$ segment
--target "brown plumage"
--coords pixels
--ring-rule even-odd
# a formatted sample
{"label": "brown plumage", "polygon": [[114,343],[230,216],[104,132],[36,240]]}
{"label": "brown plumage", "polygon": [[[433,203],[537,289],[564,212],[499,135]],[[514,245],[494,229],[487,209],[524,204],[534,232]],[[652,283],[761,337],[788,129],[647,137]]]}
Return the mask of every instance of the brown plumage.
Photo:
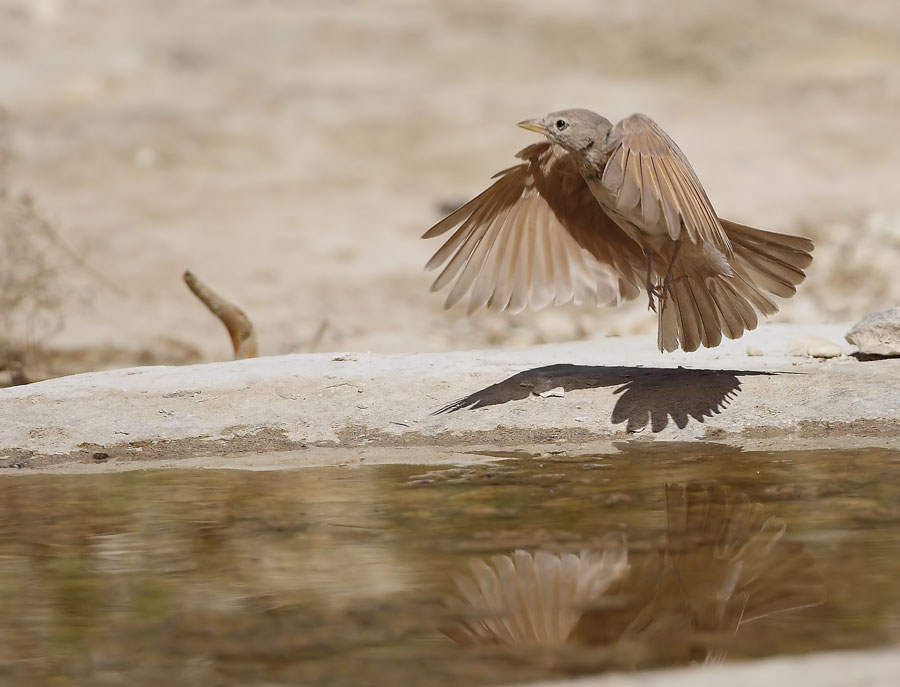
{"label": "brown plumage", "polygon": [[679,347],[686,351],[719,345],[723,335],[733,339],[758,326],[757,312],[768,316],[779,309],[771,297],[792,297],[811,260],[812,243],[809,239],[755,229],[719,218],[685,155],[660,127],[645,115],[634,114],[615,125],[589,110],[567,110],[519,123],[524,128],[545,134],[549,141],[531,145],[517,153],[522,163],[496,174],[493,185],[425,232],[426,239],[457,229],[426,264],[429,269],[444,265],[431,290],[451,287],[445,307],[467,300],[467,313],[483,308],[513,312],[571,301],[613,305],[637,296],[642,287],[648,291],[651,309],[658,311],[658,347],[669,352]]}

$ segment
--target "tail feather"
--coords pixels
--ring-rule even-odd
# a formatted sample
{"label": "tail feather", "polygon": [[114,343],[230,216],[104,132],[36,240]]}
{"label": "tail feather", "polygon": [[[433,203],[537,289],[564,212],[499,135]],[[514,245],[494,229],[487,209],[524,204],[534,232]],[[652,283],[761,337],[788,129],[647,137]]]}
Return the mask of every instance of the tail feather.
{"label": "tail feather", "polygon": [[672,299],[678,303],[676,314],[680,335],[681,342],[696,342],[694,348],[701,343],[704,337],[703,323],[697,307],[696,300],[693,296],[693,285],[686,279],[676,279],[671,284]]}
{"label": "tail feather", "polygon": [[812,260],[813,243],[805,238],[765,231],[727,221],[720,220],[734,249],[734,256],[729,261],[730,273],[710,261],[701,251],[681,249],[676,255],[669,273],[669,287],[667,297],[659,308],[658,346],[660,350],[671,351],[679,347],[690,353],[701,346],[712,347],[720,343],[723,335],[734,340],[747,331],[755,329],[759,319],[757,314],[770,315],[779,310],[772,297],[786,298],[795,294],[797,285],[805,279],[804,270]]}
{"label": "tail feather", "polygon": [[[727,287],[730,292],[740,298],[742,298],[762,314],[767,316],[773,314],[778,311],[778,307],[764,292],[760,287],[751,280],[738,273],[736,277],[727,283]],[[755,328],[756,317],[754,312],[752,319]]]}
{"label": "tail feather", "polygon": [[708,288],[697,288],[691,290],[691,295],[698,308],[702,324],[701,345],[705,347],[715,347],[721,342],[722,334],[725,329],[721,324],[719,313],[714,297]]}
{"label": "tail feather", "polygon": [[786,298],[796,294],[796,286],[805,279],[804,269],[812,262],[813,242],[805,238],[761,230],[725,220],[720,220],[733,247],[735,256],[732,266],[734,270],[756,286],[774,295]]}
{"label": "tail feather", "polygon": [[753,300],[759,302],[761,294],[753,290],[751,286],[739,281],[718,278],[710,283],[714,284],[717,302],[723,310],[730,309],[742,329],[737,338],[745,331],[754,330],[758,323],[757,313],[751,304]]}

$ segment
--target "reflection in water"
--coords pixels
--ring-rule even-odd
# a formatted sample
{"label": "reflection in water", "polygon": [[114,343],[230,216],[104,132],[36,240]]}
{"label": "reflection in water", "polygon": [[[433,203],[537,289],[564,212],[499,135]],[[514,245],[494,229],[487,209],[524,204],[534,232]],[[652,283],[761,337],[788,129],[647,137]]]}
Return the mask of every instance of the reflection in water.
{"label": "reflection in water", "polygon": [[570,553],[558,555],[545,551],[537,551],[534,555],[517,549],[511,556],[497,555],[490,558],[490,565],[479,559],[471,560],[472,579],[459,575],[454,577],[464,602],[451,600],[450,605],[468,616],[460,625],[447,631],[452,638],[463,644],[489,643],[558,645],[565,642],[582,615],[583,607],[600,596],[628,570],[627,549],[624,539],[620,538],[600,554],[584,551],[577,555]]}
{"label": "reflection in water", "polygon": [[[518,683],[612,670],[661,666],[720,657],[743,658],[884,645],[900,640],[900,517],[900,452],[747,452],[707,445],[655,444],[613,454],[531,458],[457,467],[383,466],[356,469],[324,468],[275,472],[172,470],[72,476],[0,475],[0,685],[172,687],[207,685],[350,687],[367,684],[444,687]],[[800,612],[771,614],[822,600],[819,568],[828,582],[828,603]],[[448,610],[445,600],[454,593],[454,572],[470,578],[469,587]],[[731,485],[660,489],[662,483]],[[467,565],[471,557],[485,557],[473,575]],[[490,557],[519,550],[530,554]]]}
{"label": "reflection in water", "polygon": [[812,556],[802,544],[785,540],[786,523],[743,494],[718,485],[693,485],[666,487],[666,544],[662,553],[640,552],[629,567],[626,543],[620,538],[602,551],[558,554],[540,550],[533,554],[521,551],[471,562],[472,578],[456,577],[460,598],[448,603],[464,617],[447,635],[461,643],[555,646],[571,641],[593,645],[632,641],[668,648],[667,662],[723,659],[726,642],[743,624],[780,612],[818,605],[824,601],[824,583]]}

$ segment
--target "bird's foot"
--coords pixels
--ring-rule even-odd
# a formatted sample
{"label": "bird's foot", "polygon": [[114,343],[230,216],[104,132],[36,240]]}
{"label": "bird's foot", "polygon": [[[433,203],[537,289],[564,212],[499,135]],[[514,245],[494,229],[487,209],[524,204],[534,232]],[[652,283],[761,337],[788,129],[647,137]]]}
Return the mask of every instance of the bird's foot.
{"label": "bird's foot", "polygon": [[657,310],[654,298],[659,299],[659,287],[653,283],[652,254],[645,247],[646,263],[646,276],[645,287],[647,291],[649,300],[648,306],[649,310],[656,312]]}
{"label": "bird's foot", "polygon": [[654,312],[657,312],[657,303],[661,302],[662,298],[664,298],[665,292],[663,288],[663,290],[657,285],[652,284],[648,280],[646,287],[648,294],[649,303],[648,304],[648,309]]}

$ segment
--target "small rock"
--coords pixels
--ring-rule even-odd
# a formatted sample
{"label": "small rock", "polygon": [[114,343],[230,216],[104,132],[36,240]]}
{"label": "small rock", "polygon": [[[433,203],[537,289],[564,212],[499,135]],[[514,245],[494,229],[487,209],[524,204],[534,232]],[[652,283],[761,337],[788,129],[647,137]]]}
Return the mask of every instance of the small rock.
{"label": "small rock", "polygon": [[764,355],[762,349],[756,346],[747,346],[746,351],[746,355],[752,357],[760,357]]}
{"label": "small rock", "polygon": [[813,336],[805,337],[797,337],[791,340],[789,347],[791,354],[797,356],[807,356],[817,358],[833,358],[838,357],[842,354],[841,347],[824,338]]}
{"label": "small rock", "polygon": [[853,326],[845,337],[848,342],[857,346],[861,355],[867,355],[889,357],[900,357],[900,307],[896,307],[871,314]]}
{"label": "small rock", "polygon": [[545,391],[539,392],[538,395],[543,398],[552,397],[564,397],[565,391],[563,387],[559,386]]}

